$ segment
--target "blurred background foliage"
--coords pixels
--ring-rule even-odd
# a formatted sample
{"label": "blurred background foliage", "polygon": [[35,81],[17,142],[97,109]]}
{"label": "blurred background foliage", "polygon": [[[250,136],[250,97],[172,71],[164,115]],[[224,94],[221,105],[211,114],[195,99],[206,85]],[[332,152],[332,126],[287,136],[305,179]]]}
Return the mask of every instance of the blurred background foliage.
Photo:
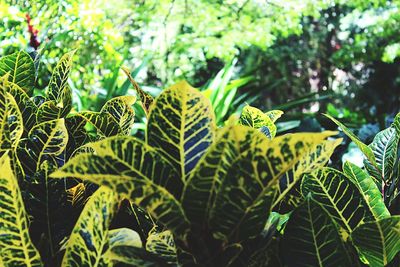
{"label": "blurred background foliage", "polygon": [[[226,0],[121,0],[117,1],[97,0],[37,0],[33,1],[13,0],[0,0],[0,56],[22,49],[30,52],[33,58],[39,59],[36,90],[42,90],[49,81],[51,71],[62,54],[73,49],[78,49],[70,85],[73,90],[75,110],[87,109],[96,110],[108,99],[114,96],[135,93],[120,68],[124,65],[132,71],[132,75],[145,90],[153,95],[157,95],[161,89],[183,79],[202,89],[210,99],[216,111],[217,120],[221,124],[233,113],[240,111],[244,104],[251,104],[263,110],[280,109],[286,112],[278,126],[278,131],[319,131],[323,128],[335,128],[321,113],[328,113],[357,130],[365,141],[387,125],[400,107],[400,19],[400,0]],[[136,129],[142,129],[145,122],[143,115],[136,125]]]}

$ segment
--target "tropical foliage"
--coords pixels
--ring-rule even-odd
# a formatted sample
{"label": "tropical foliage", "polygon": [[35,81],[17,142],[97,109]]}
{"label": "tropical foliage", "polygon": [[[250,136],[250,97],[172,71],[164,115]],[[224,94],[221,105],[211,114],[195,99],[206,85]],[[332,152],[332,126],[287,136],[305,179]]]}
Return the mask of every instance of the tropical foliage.
{"label": "tropical foliage", "polygon": [[[400,115],[396,116],[392,125],[377,134],[371,144],[366,145],[345,126],[332,118],[365,155],[365,169],[346,161],[340,171],[328,166],[330,157],[343,140],[332,131],[277,134],[276,122],[284,113],[279,110],[264,111],[245,105],[240,116],[233,115],[220,128],[214,111],[215,105],[205,93],[182,81],[164,90],[155,98],[142,89],[126,70],[137,96],[121,96],[110,99],[97,111],[77,111],[73,109],[71,92],[68,82],[75,50],[64,55],[56,65],[44,95],[37,94],[33,84],[36,74],[33,59],[23,51],[0,58],[0,149],[0,263],[5,266],[372,266],[398,266],[400,259],[399,153]],[[132,136],[136,99],[146,122],[144,138]]]}

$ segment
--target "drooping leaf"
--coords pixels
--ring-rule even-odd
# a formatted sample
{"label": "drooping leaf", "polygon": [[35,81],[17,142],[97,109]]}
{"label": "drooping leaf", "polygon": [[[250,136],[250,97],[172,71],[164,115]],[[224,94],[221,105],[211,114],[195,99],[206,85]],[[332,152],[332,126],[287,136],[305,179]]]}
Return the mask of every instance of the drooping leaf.
{"label": "drooping leaf", "polygon": [[345,162],[343,168],[344,174],[356,184],[359,188],[360,195],[363,199],[367,206],[367,207],[373,215],[375,220],[384,218],[390,216],[390,214],[386,207],[384,202],[380,191],[376,185],[373,179],[365,172],[360,168],[354,164],[350,162]]}
{"label": "drooping leaf", "polygon": [[27,216],[17,180],[12,170],[9,155],[5,153],[0,159],[0,170],[1,168],[0,178],[0,257],[2,265],[6,267],[19,266],[26,266],[30,267],[39,266],[43,266],[38,252],[32,243],[29,237],[28,222]]}
{"label": "drooping leaf", "polygon": [[365,223],[357,227],[351,235],[353,242],[359,253],[365,257],[368,261],[370,266],[385,266],[390,263],[393,259],[400,251],[400,216],[394,216],[386,218]]}
{"label": "drooping leaf", "polygon": [[301,190],[303,196],[309,195],[326,209],[330,215],[347,233],[351,233],[358,225],[366,221],[373,219],[373,215],[366,202],[361,196],[361,194],[357,186],[342,173],[334,169],[326,167],[310,174],[305,175],[302,181]]}
{"label": "drooping leaf", "polygon": [[344,133],[355,143],[362,152],[373,167],[377,170],[379,169],[376,160],[375,156],[371,148],[359,140],[357,136],[356,136],[345,126],[337,120],[329,115],[325,114],[325,115],[341,128]]}
{"label": "drooping leaf", "polygon": [[397,151],[400,135],[397,134],[394,127],[390,127],[378,133],[374,138],[373,142],[369,146],[373,152],[375,156],[378,170],[373,167],[368,161],[365,161],[365,165],[369,173],[375,177],[380,182],[382,177],[386,182],[392,178],[397,155]]}
{"label": "drooping leaf", "polygon": [[20,87],[26,92],[29,93],[34,86],[35,76],[35,70],[33,61],[31,57],[25,51],[20,51],[0,58],[0,76],[7,75],[5,74],[9,73],[8,80],[9,81],[16,84]]}
{"label": "drooping leaf", "polygon": [[154,100],[153,97],[146,92],[142,89],[140,87],[136,82],[131,75],[130,71],[127,68],[123,67],[121,68],[127,76],[129,80],[133,86],[136,91],[136,92],[140,98],[142,105],[143,109],[148,116],[149,112],[150,107]]}
{"label": "drooping leaf", "polygon": [[210,102],[198,91],[185,82],[181,82],[162,92],[150,109],[146,135],[148,144],[153,147],[160,149],[164,155],[176,168],[184,181],[188,179],[189,175],[199,160],[213,141],[215,133],[215,121],[214,116]]}
{"label": "drooping leaf", "polygon": [[23,167],[26,174],[30,176],[34,174],[38,170],[41,163],[45,160],[50,160],[55,161],[55,157],[61,154],[64,150],[68,141],[68,134],[64,124],[64,119],[55,120],[41,123],[33,127],[29,133],[28,138],[22,139],[18,148],[18,157]]}
{"label": "drooping leaf", "polygon": [[104,256],[107,251],[109,240],[109,228],[116,208],[117,200],[116,194],[111,189],[104,187],[100,187],[92,196],[84,208],[78,220],[68,241],[65,254],[61,265],[65,267],[98,266],[112,266],[111,260]]}
{"label": "drooping leaf", "polygon": [[339,234],[334,222],[328,213],[318,204],[308,197],[305,202],[292,213],[285,229],[282,247],[282,251],[285,263],[290,267],[293,266],[297,267],[308,266],[330,267],[343,266],[352,266],[344,244]]}
{"label": "drooping leaf", "polygon": [[252,143],[253,147],[245,156],[231,163],[230,167],[225,178],[222,183],[211,212],[211,227],[214,237],[223,240],[237,241],[253,237],[261,232],[268,218],[275,195],[279,179],[282,175],[293,168],[301,159],[308,150],[308,146],[304,144],[311,141],[313,137],[308,134],[291,134],[278,137],[274,139],[270,140],[260,133],[262,137]]}
{"label": "drooping leaf", "polygon": [[105,103],[101,110],[102,113],[108,113],[112,115],[112,116],[119,125],[121,129],[123,134],[128,135],[130,134],[132,126],[133,126],[135,113],[132,107],[136,100],[135,96],[122,96],[111,99]]}
{"label": "drooping leaf", "polygon": [[178,200],[182,191],[182,184],[177,173],[173,167],[161,156],[159,152],[140,141],[132,137],[112,137],[89,145],[96,153],[81,153],[72,159],[63,167],[58,171],[51,175],[56,178],[73,177],[110,187],[124,197],[128,197],[133,203],[145,209],[154,217],[173,231],[182,234],[186,231],[187,225],[187,221],[182,208]]}
{"label": "drooping leaf", "polygon": [[342,139],[337,139],[333,141],[324,139],[336,133],[327,131],[320,134],[309,134],[310,138],[308,142],[304,142],[305,145],[309,147],[307,151],[299,162],[294,166],[292,170],[284,174],[280,179],[278,190],[278,195],[274,202],[273,207],[279,208],[282,212],[288,212],[302,202],[303,199],[300,192],[300,182],[303,175],[314,171],[319,168],[323,167],[328,162],[336,147],[341,143]]}

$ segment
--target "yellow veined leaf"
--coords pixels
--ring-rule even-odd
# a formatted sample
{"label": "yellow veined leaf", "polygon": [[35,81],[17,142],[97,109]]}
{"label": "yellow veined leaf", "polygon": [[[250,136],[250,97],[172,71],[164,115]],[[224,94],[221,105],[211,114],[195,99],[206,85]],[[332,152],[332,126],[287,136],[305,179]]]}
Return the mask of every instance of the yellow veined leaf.
{"label": "yellow veined leaf", "polygon": [[0,76],[5,76],[3,75],[9,74],[7,77],[9,81],[16,84],[20,87],[26,92],[30,92],[34,85],[35,77],[35,70],[34,63],[31,57],[25,51],[20,51],[0,58]]}
{"label": "yellow veined leaf", "polygon": [[360,168],[354,164],[350,162],[345,162],[343,168],[344,173],[352,182],[358,186],[361,197],[363,198],[368,208],[373,215],[373,220],[381,219],[390,216],[390,214],[386,207],[381,193],[371,176]]}
{"label": "yellow veined leaf", "polygon": [[300,191],[300,181],[304,174],[312,172],[326,165],[335,149],[342,141],[342,139],[330,140],[323,140],[338,133],[332,132],[327,131],[322,133],[310,133],[310,139],[306,142],[304,144],[309,147],[307,152],[303,156],[301,160],[289,171],[284,174],[280,179],[278,190],[278,195],[274,202],[273,207],[277,207],[282,214],[288,212],[303,201]]}
{"label": "yellow veined leaf", "polygon": [[362,197],[358,187],[341,172],[334,169],[325,167],[310,174],[305,175],[302,181],[301,188],[302,195],[306,196],[310,194],[312,198],[323,206],[334,220],[349,234],[360,224],[367,221],[373,220],[373,214],[369,208],[368,205]]}
{"label": "yellow veined leaf", "polygon": [[91,124],[96,130],[97,135],[101,138],[103,138],[118,135],[121,131],[119,125],[112,116],[111,114],[107,113],[96,112],[88,111],[83,111],[85,112],[80,112],[75,115],[82,117],[86,122],[87,122]]}
{"label": "yellow veined leaf", "polygon": [[139,86],[136,82],[131,75],[129,70],[127,68],[123,67],[121,68],[127,76],[134,88],[135,88],[136,92],[140,98],[143,109],[145,111],[146,115],[148,115],[150,107],[154,100],[153,97],[144,91]]}
{"label": "yellow veined leaf", "polygon": [[48,121],[56,119],[63,118],[68,115],[72,107],[72,92],[67,84],[60,95],[60,100],[49,100],[40,105],[37,112],[36,117],[37,121],[40,122]]}
{"label": "yellow veined leaf", "polygon": [[67,162],[62,168],[51,175],[53,178],[73,177],[109,187],[122,196],[128,198],[135,204],[141,207],[147,211],[155,218],[179,235],[184,235],[187,230],[188,223],[180,203],[178,200],[181,194],[183,185],[176,170],[160,155],[159,151],[132,137],[121,137],[114,137],[99,141],[90,145],[95,153],[80,153],[72,159]]}
{"label": "yellow veined leaf", "polygon": [[75,186],[66,190],[66,191],[68,195],[68,199],[72,204],[74,206],[78,204],[82,204],[82,203],[85,199],[84,200],[84,195],[86,188],[84,183],[80,182]]}
{"label": "yellow veined leaf", "polygon": [[17,104],[22,115],[24,127],[24,130],[27,134],[31,128],[35,125],[36,121],[37,106],[36,105],[25,92],[24,90],[20,88],[17,84],[4,80],[2,84],[0,81],[0,87],[4,88],[4,90],[12,95],[16,103]]}
{"label": "yellow veined leaf", "polygon": [[109,100],[105,103],[101,110],[101,113],[109,113],[115,120],[119,125],[123,134],[130,135],[134,120],[135,113],[132,107],[136,100],[136,97],[132,96],[119,96],[121,97],[116,97]]}
{"label": "yellow veined leaf", "polygon": [[85,206],[76,224],[68,241],[65,254],[62,263],[62,267],[78,267],[85,266],[89,267],[106,266],[112,266],[111,262],[105,255],[106,252],[109,245],[109,229],[113,215],[114,215],[118,201],[116,194],[110,189],[106,187],[100,187],[91,197]]}
{"label": "yellow veined leaf", "polygon": [[146,250],[151,253],[156,254],[160,257],[164,259],[168,264],[174,265],[178,265],[177,258],[177,253],[175,244],[173,236],[171,232],[167,230],[162,232],[158,232],[154,231],[150,232],[146,242]]}
{"label": "yellow veined leaf", "polygon": [[18,182],[12,170],[9,156],[6,152],[0,159],[0,170],[1,168],[0,178],[0,256],[3,266],[25,266],[30,267],[39,266],[43,266],[38,252],[32,243],[29,237],[28,221]]}
{"label": "yellow veined leaf", "polygon": [[319,266],[352,266],[347,249],[339,234],[335,223],[323,207],[313,201],[311,197],[307,197],[305,202],[292,213],[286,226],[282,244],[282,250],[285,266],[294,267]]}
{"label": "yellow veined leaf", "polygon": [[159,149],[170,162],[174,165],[181,175],[184,182],[187,178],[197,163],[214,139],[215,131],[215,120],[213,111],[210,102],[202,93],[195,89],[185,82],[181,82],[162,92],[152,105],[149,113],[149,117],[146,134],[147,143],[151,146]]}
{"label": "yellow veined leaf", "polygon": [[303,157],[308,150],[307,142],[312,142],[314,136],[309,133],[301,133],[284,135],[270,140],[260,133],[265,138],[260,138],[258,143],[254,143],[254,149],[252,149],[243,157],[231,163],[231,167],[222,183],[218,192],[211,212],[210,227],[215,238],[231,242],[237,242],[241,240],[255,236],[261,232],[267,220],[275,198],[279,179],[287,172],[291,170]]}
{"label": "yellow veined leaf", "polygon": [[62,99],[66,89],[71,93],[71,92],[68,86],[68,79],[71,69],[73,56],[76,51],[77,50],[73,50],[63,55],[59,61],[54,69],[48,86],[46,92],[47,100],[51,100],[56,102],[56,105],[62,103]]}
{"label": "yellow veined leaf", "polygon": [[270,119],[271,119],[274,124],[278,118],[279,119],[284,113],[283,111],[279,110],[272,110],[265,113]]}
{"label": "yellow veined leaf", "polygon": [[359,254],[363,256],[368,260],[369,266],[387,266],[400,251],[400,216],[394,216],[376,220],[362,224],[355,229],[351,235],[353,242],[359,253]]}
{"label": "yellow veined leaf", "polygon": [[61,154],[64,150],[68,141],[68,134],[64,124],[64,119],[59,119],[38,124],[31,129],[27,138],[21,140],[18,149],[18,157],[27,175],[33,175],[38,170],[41,163],[45,160],[55,160],[55,157]]}

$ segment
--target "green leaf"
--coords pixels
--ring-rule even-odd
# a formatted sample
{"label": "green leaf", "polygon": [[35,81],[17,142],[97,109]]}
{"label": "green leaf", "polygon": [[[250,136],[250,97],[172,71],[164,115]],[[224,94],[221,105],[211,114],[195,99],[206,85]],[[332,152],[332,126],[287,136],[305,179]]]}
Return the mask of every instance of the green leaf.
{"label": "green leaf", "polygon": [[117,204],[117,199],[113,191],[105,187],[100,187],[91,197],[85,206],[76,224],[68,241],[65,254],[61,265],[67,267],[77,266],[75,267],[86,266],[112,266],[111,262],[108,258],[104,256],[109,246],[109,229]]}
{"label": "green leaf", "polygon": [[333,141],[323,140],[337,133],[326,131],[326,132],[314,134],[310,133],[308,135],[313,138],[304,144],[308,147],[308,150],[297,164],[289,171],[283,175],[280,179],[278,190],[278,195],[274,202],[273,207],[279,207],[279,210],[286,212],[297,206],[303,199],[300,192],[300,182],[304,174],[312,172],[324,166],[329,160],[335,149],[342,141],[342,139],[337,139]]}
{"label": "green leaf", "polygon": [[347,233],[351,233],[353,229],[363,222],[373,219],[373,215],[364,199],[361,196],[361,194],[357,186],[342,173],[334,169],[326,167],[310,174],[305,175],[302,181],[301,188],[302,195],[306,196],[310,194],[312,198],[322,205],[327,210],[330,215]]}
{"label": "green leaf", "polygon": [[32,89],[34,85],[35,77],[35,70],[34,63],[31,57],[25,51],[20,51],[0,58],[0,76],[7,75],[5,74],[9,73],[8,80],[9,81],[16,84],[20,87],[26,92],[29,93]]}
{"label": "green leaf", "polygon": [[354,164],[349,162],[345,162],[343,169],[345,175],[350,179],[359,187],[359,191],[361,196],[366,204],[369,210],[373,215],[374,219],[381,219],[390,216],[390,214],[386,207],[384,202],[380,191],[376,185],[373,179],[365,172],[360,168]]}
{"label": "green leaf", "polygon": [[67,158],[69,158],[74,152],[77,149],[84,145],[89,138],[88,134],[85,128],[87,121],[80,116],[76,115],[70,116],[68,116],[65,120],[66,129],[67,129],[69,137],[68,139],[68,143],[66,148]]}
{"label": "green leaf", "polygon": [[147,93],[142,89],[139,86],[136,82],[131,75],[131,74],[127,68],[123,67],[121,68],[127,76],[129,80],[133,86],[136,91],[136,92],[140,98],[143,109],[147,115],[149,114],[149,110],[154,100],[152,96]]}
{"label": "green leaf", "polygon": [[400,216],[393,216],[391,217],[385,218],[378,220],[365,223],[357,227],[351,235],[353,242],[359,253],[367,259],[370,266],[387,266],[400,251]]}
{"label": "green leaf", "polygon": [[226,175],[221,184],[220,189],[217,194],[211,213],[210,225],[214,237],[218,239],[233,241],[237,241],[253,237],[261,232],[268,218],[277,189],[279,178],[285,173],[293,168],[309,149],[306,144],[313,141],[314,136],[307,134],[291,134],[278,137],[272,140],[270,140],[260,133],[260,137],[251,143],[252,147],[244,156],[231,163],[231,165]]}
{"label": "green leaf", "polygon": [[318,204],[308,197],[305,202],[292,213],[286,227],[283,239],[282,250],[284,260],[288,267],[293,266],[297,267],[308,266],[331,267],[340,266],[352,266],[344,244],[339,234],[334,222],[328,213]]}
{"label": "green leaf", "polygon": [[[129,246],[118,246],[111,249],[111,252],[107,254],[107,258],[111,260],[116,266],[129,266],[138,267],[136,266],[145,267],[150,267],[171,266],[161,258],[158,255],[150,253],[145,250],[140,248],[136,248]],[[175,267],[177,265],[171,265]]]}
{"label": "green leaf", "polygon": [[214,116],[210,102],[198,91],[185,82],[180,82],[161,93],[155,101],[150,109],[147,130],[147,141],[149,145],[159,149],[164,155],[176,168],[185,182],[199,160],[213,141],[215,133],[215,121]]}
{"label": "green leaf", "polygon": [[55,157],[61,154],[64,150],[68,141],[68,134],[64,124],[64,119],[59,119],[38,124],[34,127],[33,127],[29,133],[28,138],[22,139],[17,150],[18,156],[26,175],[32,176],[39,168],[41,163],[45,160],[50,160],[55,161]]}
{"label": "green leaf", "polygon": [[123,134],[130,135],[134,120],[135,113],[132,107],[136,100],[135,96],[122,96],[111,99],[105,103],[101,110],[101,113],[109,113],[115,120],[119,125]]}
{"label": "green leaf", "polygon": [[81,153],[69,161],[58,171],[50,175],[55,178],[73,177],[110,187],[124,197],[128,197],[132,202],[146,210],[155,218],[165,225],[171,230],[182,235],[187,229],[188,223],[182,208],[178,200],[182,191],[183,185],[173,167],[161,156],[159,152],[140,141],[132,137],[112,137],[89,145],[94,151],[94,153]]}
{"label": "green leaf", "polygon": [[9,156],[5,153],[0,159],[0,170],[1,168],[0,178],[0,257],[2,265],[6,267],[10,266],[26,266],[30,267],[37,266],[44,266],[41,262],[40,256],[37,250],[32,243],[29,237],[28,221],[18,182],[12,170]]}
{"label": "green leaf", "polygon": [[399,140],[400,135],[397,134],[394,127],[390,127],[378,133],[374,138],[373,142],[369,146],[373,152],[376,159],[378,170],[377,170],[367,161],[365,161],[365,165],[369,173],[375,177],[379,182],[382,177],[385,181],[389,181],[392,178],[397,155],[397,151]]}
{"label": "green leaf", "polygon": [[325,114],[324,115],[330,119],[341,128],[344,133],[355,143],[375,169],[377,170],[379,169],[376,161],[375,156],[371,148],[365,144],[360,141],[357,136],[354,135],[348,128],[338,121],[329,115]]}

